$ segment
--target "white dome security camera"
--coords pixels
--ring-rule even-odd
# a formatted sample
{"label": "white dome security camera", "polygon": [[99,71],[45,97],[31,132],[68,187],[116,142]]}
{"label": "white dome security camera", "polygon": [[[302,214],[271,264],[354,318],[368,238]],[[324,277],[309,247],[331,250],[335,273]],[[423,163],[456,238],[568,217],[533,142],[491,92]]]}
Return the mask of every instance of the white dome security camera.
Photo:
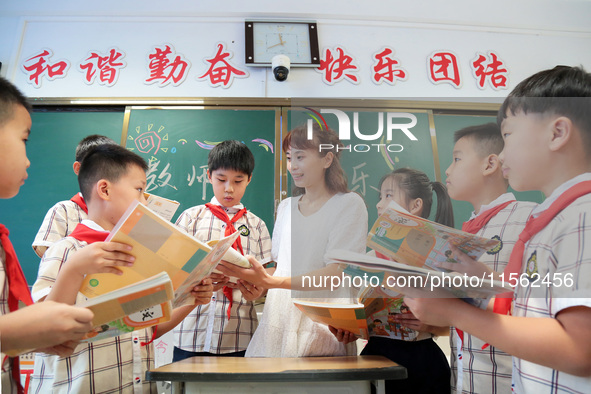
{"label": "white dome security camera", "polygon": [[272,60],[272,68],[273,74],[276,80],[281,82],[286,80],[288,76],[290,69],[290,60],[288,56],[280,54],[273,57]]}

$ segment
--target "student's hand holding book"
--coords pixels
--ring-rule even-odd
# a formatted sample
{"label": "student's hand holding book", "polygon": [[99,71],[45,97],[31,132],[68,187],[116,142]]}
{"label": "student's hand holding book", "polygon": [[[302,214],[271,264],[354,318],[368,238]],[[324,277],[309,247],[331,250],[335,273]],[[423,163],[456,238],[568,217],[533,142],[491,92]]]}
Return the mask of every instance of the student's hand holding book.
{"label": "student's hand holding book", "polygon": [[201,305],[208,304],[211,300],[214,291],[214,287],[213,282],[211,278],[204,278],[199,284],[195,285],[191,291],[191,295],[194,297],[195,301],[194,305]]}
{"label": "student's hand holding book", "polygon": [[[46,301],[41,303],[37,303],[0,317],[1,346],[3,352],[13,356],[24,352],[29,349],[66,354],[73,349],[71,341],[76,341],[82,338],[92,327],[93,313],[87,309],[50,301]],[[43,324],[39,324],[42,320]]]}
{"label": "student's hand holding book", "polygon": [[287,288],[292,285],[285,278],[272,276],[268,273],[261,263],[254,256],[246,256],[252,267],[250,268],[244,268],[236,266],[237,265],[227,263],[222,260],[217,267],[219,271],[228,276],[235,276],[256,286],[264,289],[277,288]]}
{"label": "student's hand holding book", "polygon": [[346,345],[347,344],[355,341],[358,339],[355,334],[347,330],[342,329],[338,329],[330,325],[328,325],[328,327],[331,333],[335,336],[338,341]]}
{"label": "student's hand holding book", "polygon": [[132,250],[132,246],[118,242],[95,242],[75,252],[68,260],[64,267],[70,267],[70,271],[74,270],[78,274],[84,276],[88,274],[99,273],[111,273],[121,275],[122,271],[118,267],[123,266],[132,267],[135,257],[127,253]]}

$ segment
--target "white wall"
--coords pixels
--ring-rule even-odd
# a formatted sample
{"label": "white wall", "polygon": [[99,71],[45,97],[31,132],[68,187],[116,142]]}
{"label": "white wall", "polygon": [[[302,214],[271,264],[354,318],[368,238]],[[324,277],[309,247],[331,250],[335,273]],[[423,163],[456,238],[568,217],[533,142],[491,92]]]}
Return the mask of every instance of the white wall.
{"label": "white wall", "polygon": [[[363,97],[375,98],[424,97],[503,97],[508,90],[478,89],[468,66],[477,53],[495,50],[509,69],[509,90],[519,81],[535,72],[559,64],[582,65],[591,70],[591,31],[591,2],[567,0],[517,1],[501,0],[494,3],[454,0],[445,3],[435,0],[408,2],[374,0],[357,2],[302,0],[291,4],[269,1],[197,1],[109,0],[84,4],[75,0],[41,1],[2,0],[0,4],[0,60],[3,64],[1,72],[32,97]],[[249,78],[235,80],[229,89],[213,88],[195,79],[207,69],[202,58],[212,55],[217,41],[224,41],[232,51],[234,64],[243,68],[243,22],[245,18],[311,19],[318,21],[320,49],[341,45],[354,56],[360,68],[358,85],[345,81],[330,86],[322,82],[320,74],[310,69],[293,69],[287,82],[278,84],[267,69],[248,68]],[[126,53],[127,66],[122,72],[119,82],[111,88],[81,83],[81,73],[72,69],[66,78],[44,83],[37,89],[26,82],[26,75],[18,68],[25,58],[44,47],[52,48],[56,59],[65,58],[75,64],[91,49],[103,51],[114,44]],[[168,42],[191,61],[191,74],[181,86],[160,88],[142,83],[147,73],[145,58],[150,46]],[[434,85],[427,78],[427,58],[432,51],[446,49],[456,53],[461,63],[463,82],[461,89],[446,85]],[[409,75],[408,79],[393,86],[370,83],[371,55],[385,45],[390,46]]]}

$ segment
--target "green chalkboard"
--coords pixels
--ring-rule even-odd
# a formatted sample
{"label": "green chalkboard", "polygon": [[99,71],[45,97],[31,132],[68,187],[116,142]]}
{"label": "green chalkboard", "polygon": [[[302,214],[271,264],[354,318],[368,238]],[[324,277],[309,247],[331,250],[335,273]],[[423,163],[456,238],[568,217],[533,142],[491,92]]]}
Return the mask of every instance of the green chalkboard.
{"label": "green chalkboard", "polygon": [[77,180],[72,168],[76,146],[81,139],[92,134],[102,134],[120,142],[124,113],[122,107],[120,111],[109,112],[36,110],[31,114],[32,120],[31,135],[27,144],[27,154],[32,166],[28,170],[29,177],[17,196],[8,200],[0,200],[0,222],[6,225],[10,232],[10,236],[29,284],[32,285],[36,279],[40,260],[34,252],[31,245],[47,211],[57,202],[71,198],[79,190]]}
{"label": "green chalkboard", "polygon": [[[452,162],[452,155],[454,144],[454,140],[453,136],[456,131],[465,127],[483,124],[491,122],[496,122],[496,115],[480,115],[434,114],[434,121],[439,158],[442,175],[442,179],[445,180],[445,171]],[[455,223],[457,228],[461,228],[461,224],[469,218],[473,208],[471,204],[461,201],[453,201],[454,217]],[[545,198],[541,192],[516,192],[510,189],[515,195],[518,200],[540,202]]]}
{"label": "green chalkboard", "polygon": [[[351,139],[342,141],[349,149],[344,150],[341,157],[341,162],[347,175],[350,189],[362,195],[368,207],[369,226],[372,226],[377,217],[376,205],[379,200],[379,182],[383,176],[395,169],[405,167],[412,167],[425,172],[431,179],[435,180],[435,168],[430,134],[429,115],[428,111],[391,109],[387,110],[343,110],[350,122]],[[401,114],[396,116],[396,123],[407,124],[411,121],[408,116],[416,116],[416,125],[409,130],[417,140],[411,140],[401,129],[393,130],[391,140],[387,140],[387,113]],[[308,118],[314,121],[320,117],[309,109],[295,109],[290,112],[289,129],[308,122]],[[336,115],[326,113],[321,115],[331,129],[339,131],[339,123]],[[380,129],[380,117],[382,124],[382,134],[374,140],[369,141],[358,138],[354,131],[356,126],[361,135],[375,135]],[[435,209],[431,209],[433,217]],[[314,111],[320,112],[319,108]]]}
{"label": "green chalkboard", "polygon": [[220,108],[205,109],[188,107],[181,109],[144,109],[132,108],[125,138],[127,148],[139,154],[149,162],[150,168],[147,174],[148,184],[147,191],[180,202],[181,204],[173,221],[186,209],[209,202],[214,195],[206,175],[208,154],[215,144],[224,140],[233,139],[245,143],[255,156],[255,167],[251,181],[242,200],[246,208],[264,220],[271,233],[273,228],[275,201],[275,177],[276,127],[279,123],[279,108],[263,108],[228,109]]}

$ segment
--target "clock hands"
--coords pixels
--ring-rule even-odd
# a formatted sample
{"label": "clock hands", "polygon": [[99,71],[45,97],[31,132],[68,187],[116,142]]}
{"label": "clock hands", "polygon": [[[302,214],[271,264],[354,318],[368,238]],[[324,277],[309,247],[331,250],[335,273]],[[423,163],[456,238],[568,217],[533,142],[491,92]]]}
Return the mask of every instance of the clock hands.
{"label": "clock hands", "polygon": [[282,36],[281,33],[278,33],[280,42],[271,46],[267,47],[267,49],[271,49],[272,48],[280,45],[284,45],[285,41],[282,40]]}

